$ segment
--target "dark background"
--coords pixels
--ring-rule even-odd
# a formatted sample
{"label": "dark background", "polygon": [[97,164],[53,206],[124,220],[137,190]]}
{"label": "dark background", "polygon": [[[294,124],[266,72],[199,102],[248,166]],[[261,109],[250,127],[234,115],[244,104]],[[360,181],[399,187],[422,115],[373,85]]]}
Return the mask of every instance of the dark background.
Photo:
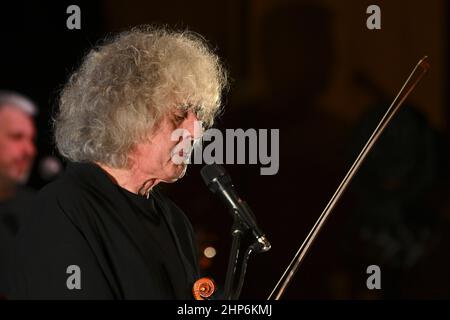
{"label": "dark background", "polygon": [[[265,299],[288,264],[415,63],[425,54],[430,58],[431,70],[384,134],[329,220],[298,272],[285,297],[291,299],[315,298],[336,299],[450,298],[450,214],[448,165],[447,156],[449,144],[448,79],[449,8],[446,0],[412,1],[297,1],[241,0],[215,1],[103,1],[13,2],[0,4],[0,88],[21,92],[37,102],[41,110],[37,119],[39,156],[37,162],[50,155],[57,156],[51,137],[51,117],[57,105],[58,92],[86,52],[107,35],[141,24],[164,24],[176,28],[188,28],[205,36],[223,59],[232,78],[231,89],[226,98],[224,113],[217,121],[217,128],[280,128],[280,171],[274,176],[259,175],[260,165],[227,165],[236,187],[252,208],[262,229],[266,232],[274,247],[269,253],[251,258],[242,297]],[[201,165],[191,165],[185,178],[176,184],[161,186],[186,213],[194,225],[201,249],[212,245],[218,252],[212,260],[200,256],[203,274],[213,277],[219,285],[223,285],[231,240],[229,234],[232,221],[222,204],[210,194],[198,175]],[[372,4],[380,5],[382,29],[373,31],[366,29],[366,8]],[[373,263],[381,267],[381,290],[368,290],[366,268]],[[81,30],[68,30],[66,8],[77,3],[81,9]],[[29,185],[39,189],[46,182],[35,168]]]}

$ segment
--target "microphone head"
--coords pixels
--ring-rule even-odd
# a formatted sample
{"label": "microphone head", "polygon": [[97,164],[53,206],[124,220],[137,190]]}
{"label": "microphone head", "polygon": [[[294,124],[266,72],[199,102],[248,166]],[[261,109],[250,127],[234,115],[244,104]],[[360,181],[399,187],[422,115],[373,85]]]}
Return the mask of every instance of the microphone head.
{"label": "microphone head", "polygon": [[231,185],[231,179],[230,177],[223,166],[216,164],[209,164],[211,165],[206,165],[202,168],[200,172],[204,182],[209,187],[211,191],[216,192],[217,188],[216,187],[216,182],[219,181],[223,184],[226,185]]}

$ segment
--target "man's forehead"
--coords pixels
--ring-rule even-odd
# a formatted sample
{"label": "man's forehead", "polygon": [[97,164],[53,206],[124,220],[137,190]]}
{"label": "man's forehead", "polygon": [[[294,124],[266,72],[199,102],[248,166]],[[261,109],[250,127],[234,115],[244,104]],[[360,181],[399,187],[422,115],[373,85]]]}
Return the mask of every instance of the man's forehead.
{"label": "man's forehead", "polygon": [[34,128],[33,118],[25,112],[21,110],[14,106],[5,105],[0,107],[0,128],[16,128],[28,126]]}
{"label": "man's forehead", "polygon": [[0,117],[9,116],[14,116],[19,117],[19,116],[31,119],[33,117],[32,116],[23,110],[21,108],[11,104],[5,104],[1,106],[0,107]]}

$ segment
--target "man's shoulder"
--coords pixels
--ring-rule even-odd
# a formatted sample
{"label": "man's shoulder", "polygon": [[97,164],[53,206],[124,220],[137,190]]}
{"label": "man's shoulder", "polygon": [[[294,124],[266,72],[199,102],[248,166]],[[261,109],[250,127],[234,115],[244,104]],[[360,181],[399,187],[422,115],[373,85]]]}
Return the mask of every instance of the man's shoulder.
{"label": "man's shoulder", "polygon": [[70,195],[70,198],[75,198],[82,193],[82,187],[78,184],[72,179],[68,179],[67,175],[63,175],[56,180],[52,181],[39,190],[35,195],[34,200],[37,201],[43,201],[51,202],[57,199],[66,195]]}
{"label": "man's shoulder", "polygon": [[24,217],[18,239],[29,240],[33,241],[34,238],[38,237],[49,242],[66,239],[74,239],[79,235],[76,229],[67,214],[70,211],[81,201],[83,192],[82,188],[62,177],[46,185],[33,196],[29,200],[24,211]]}
{"label": "man's shoulder", "polygon": [[83,213],[90,204],[92,205],[93,191],[88,189],[88,187],[81,184],[75,179],[66,175],[61,176],[61,177],[45,186],[40,190],[36,194],[33,198],[32,205],[28,207],[28,211],[37,212],[41,214],[54,216],[55,214],[59,215],[62,213],[74,215],[76,212]]}

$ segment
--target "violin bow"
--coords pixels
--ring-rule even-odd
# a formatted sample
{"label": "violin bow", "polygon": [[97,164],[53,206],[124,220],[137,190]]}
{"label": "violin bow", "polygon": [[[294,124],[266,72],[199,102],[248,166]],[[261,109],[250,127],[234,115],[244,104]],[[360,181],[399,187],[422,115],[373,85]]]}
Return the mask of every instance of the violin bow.
{"label": "violin bow", "polygon": [[403,103],[412,92],[419,82],[427,72],[430,66],[426,55],[417,64],[403,85],[387,111],[379,123],[340,184],[316,222],[300,247],[292,260],[276,285],[270,294],[267,300],[279,300],[292,280],[305,256],[330,214],[333,210],[362,164],[382,133],[388,125]]}

